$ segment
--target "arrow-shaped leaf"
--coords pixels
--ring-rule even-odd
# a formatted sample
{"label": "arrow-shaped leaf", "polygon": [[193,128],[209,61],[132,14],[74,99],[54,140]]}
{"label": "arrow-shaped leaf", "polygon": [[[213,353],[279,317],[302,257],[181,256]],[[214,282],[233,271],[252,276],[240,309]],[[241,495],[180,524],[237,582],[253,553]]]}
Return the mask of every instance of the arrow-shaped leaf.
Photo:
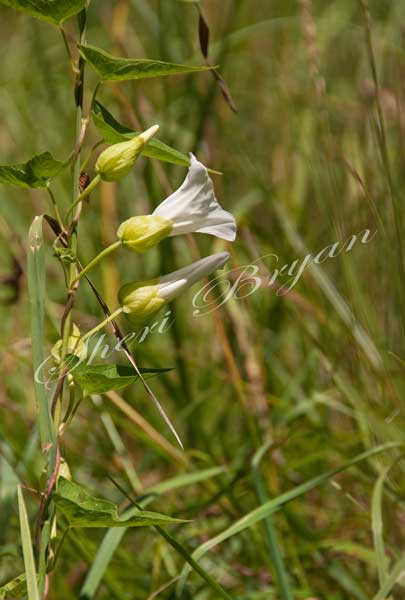
{"label": "arrow-shaped leaf", "polygon": [[210,70],[213,67],[205,66],[192,66],[147,59],[133,59],[121,58],[113,56],[101,49],[90,45],[79,45],[79,50],[81,55],[92,68],[93,68],[103,81],[121,81],[160,77],[179,74],[191,73]]}
{"label": "arrow-shaped leaf", "polygon": [[47,186],[51,179],[58,175],[67,163],[56,160],[48,151],[35,156],[26,163],[4,165],[0,165],[0,183],[26,188],[43,188]]}
{"label": "arrow-shaped leaf", "polygon": [[[65,362],[69,372],[72,376],[75,382],[82,388],[85,395],[96,394],[102,394],[108,391],[121,389],[135,382],[139,378],[133,367],[113,364],[95,365],[88,365],[84,362],[81,362],[75,355],[67,355]],[[170,368],[152,369],[140,369],[140,372],[144,375],[161,373],[171,370]]]}
{"label": "arrow-shaped leaf", "polygon": [[115,504],[105,499],[92,496],[86,490],[76,483],[62,477],[58,479],[57,491],[53,496],[56,506],[64,515],[68,521],[71,527],[83,527],[87,528],[102,527],[137,527],[141,526],[166,525],[185,522],[159,513],[148,511],[139,510],[135,515],[125,519],[118,516],[118,510]]}
{"label": "arrow-shaped leaf", "polygon": [[86,0],[0,0],[0,4],[2,4],[35,17],[57,25],[61,23],[68,18],[73,16],[81,11],[86,6]]}

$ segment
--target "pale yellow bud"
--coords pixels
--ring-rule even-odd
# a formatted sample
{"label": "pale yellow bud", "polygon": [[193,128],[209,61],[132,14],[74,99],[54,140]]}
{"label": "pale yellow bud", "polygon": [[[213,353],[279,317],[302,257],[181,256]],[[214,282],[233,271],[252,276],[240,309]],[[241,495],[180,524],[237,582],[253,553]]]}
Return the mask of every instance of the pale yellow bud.
{"label": "pale yellow bud", "polygon": [[143,253],[155,246],[162,240],[170,235],[172,228],[172,222],[164,218],[157,215],[145,215],[132,217],[123,222],[117,230],[117,236],[124,246],[139,253]]}
{"label": "pale yellow bud", "polygon": [[[87,356],[87,344],[81,341],[81,336],[79,328],[74,324],[73,325],[72,334],[68,337],[67,353],[75,356],[81,361],[85,360]],[[61,360],[62,346],[62,339],[59,339],[51,349],[51,355],[53,358],[56,365],[60,365]],[[72,375],[68,372],[67,378],[69,385],[73,385],[73,380]]]}
{"label": "pale yellow bud", "polygon": [[119,301],[128,319],[132,324],[136,325],[140,324],[159,311],[166,301],[158,295],[159,287],[158,280],[150,280],[150,281],[126,284],[120,288],[118,295]]}
{"label": "pale yellow bud", "polygon": [[100,154],[96,163],[96,171],[104,181],[117,181],[129,173],[133,167],[137,159],[141,153],[146,143],[155,135],[159,128],[159,125],[155,125],[144,132],[128,141],[118,143],[109,147]]}
{"label": "pale yellow bud", "polygon": [[[87,348],[86,344],[81,341],[81,336],[79,328],[74,324],[73,325],[72,332],[68,339],[67,350],[67,354],[72,354],[76,356],[81,360],[85,360],[87,353]],[[60,338],[51,349],[51,354],[57,364],[60,364],[62,347],[62,341]]]}
{"label": "pale yellow bud", "polygon": [[132,323],[136,325],[144,321],[155,314],[166,304],[172,301],[184,292],[188,288],[217,269],[223,267],[230,257],[229,253],[223,252],[200,259],[192,264],[178,270],[156,279],[143,282],[131,283],[122,286],[118,293],[119,301],[124,312]]}

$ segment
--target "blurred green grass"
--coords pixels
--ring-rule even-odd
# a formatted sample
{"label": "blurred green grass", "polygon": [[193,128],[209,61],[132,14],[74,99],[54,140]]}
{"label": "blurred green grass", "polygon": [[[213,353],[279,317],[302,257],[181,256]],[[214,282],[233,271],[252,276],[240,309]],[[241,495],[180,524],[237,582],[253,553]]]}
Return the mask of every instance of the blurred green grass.
{"label": "blurred green grass", "polygon": [[[160,139],[184,152],[192,151],[210,167],[224,174],[213,178],[220,203],[238,216],[239,235],[231,250],[233,267],[250,263],[262,255],[277,254],[280,267],[302,256],[298,238],[313,255],[328,245],[368,229],[378,232],[373,240],[320,265],[322,276],[334,286],[328,298],[313,271],[306,271],[292,295],[278,296],[274,290],[262,289],[243,301],[231,301],[208,317],[192,318],[192,291],[176,305],[176,326],[134,347],[141,366],[177,367],[169,376],[152,379],[154,391],[171,416],[185,442],[188,465],[181,465],[159,448],[111,403],[103,399],[102,410],[112,416],[143,489],[179,474],[225,464],[231,468],[205,485],[194,484],[156,499],[152,508],[194,521],[175,532],[190,552],[259,505],[249,464],[255,452],[270,436],[276,447],[264,455],[260,471],[268,497],[278,495],[382,442],[403,442],[403,362],[404,296],[401,259],[404,225],[404,5],[387,1],[370,1],[371,29],[379,86],[373,80],[362,4],[346,0],[291,1],[227,0],[204,0],[201,5],[211,32],[210,60],[219,65],[239,111],[233,115],[210,74],[103,86],[99,98],[120,121],[130,126],[161,123]],[[372,598],[379,590],[377,565],[373,549],[371,498],[378,476],[396,455],[392,451],[367,461],[287,505],[274,520],[295,597],[337,600]],[[60,159],[68,157],[74,141],[74,120],[69,67],[57,30],[1,7],[0,163],[24,161],[38,151],[49,150]],[[23,571],[14,478],[36,489],[42,462],[36,445],[36,413],[30,363],[28,300],[24,278],[18,303],[0,306],[2,367],[0,390],[1,498],[0,583]],[[91,6],[88,40],[118,54],[199,63],[198,14],[193,4],[171,1],[114,1],[101,0]],[[93,196],[80,225],[79,251],[84,263],[113,239],[117,225],[135,211],[141,214],[166,196],[168,186],[177,187],[186,173],[183,168],[144,161],[119,186],[107,185]],[[179,573],[184,563],[153,531],[128,531],[114,556],[96,598],[144,599]],[[262,522],[230,539],[203,559],[202,565],[235,599],[279,598]],[[76,480],[118,502],[123,499],[106,474],[131,487],[123,460],[108,437],[98,408],[83,404],[64,442],[64,454]],[[202,255],[222,249],[222,242],[198,235],[196,247],[181,238],[139,259],[120,251],[92,276],[113,308],[117,282],[149,277],[188,263],[198,250]],[[9,275],[14,255],[24,267],[27,231],[34,216],[50,209],[45,193],[0,187],[0,274]],[[51,598],[76,599],[103,535],[97,530],[68,536],[52,579]],[[400,462],[385,480],[383,531],[389,571],[403,552],[403,468]],[[47,337],[49,348],[58,338],[58,325],[65,301],[65,284],[50,248],[48,255]],[[76,300],[74,319],[84,331],[103,317],[97,302],[82,286]],[[172,441],[141,387],[136,384],[122,394],[126,401]],[[353,333],[356,325],[364,330],[381,356],[382,366],[376,369]],[[198,600],[216,598],[194,574],[182,597]],[[68,172],[54,188],[58,201],[66,210],[71,198]],[[388,166],[384,162],[384,144],[379,133],[378,103],[384,120]],[[336,309],[341,297],[350,309],[349,326]],[[174,599],[174,585],[158,596]],[[404,590],[398,585],[390,597],[400,600]],[[33,516],[37,506],[35,494],[28,509]],[[97,81],[89,72],[87,82],[91,90]],[[99,138],[92,127],[88,146]]]}

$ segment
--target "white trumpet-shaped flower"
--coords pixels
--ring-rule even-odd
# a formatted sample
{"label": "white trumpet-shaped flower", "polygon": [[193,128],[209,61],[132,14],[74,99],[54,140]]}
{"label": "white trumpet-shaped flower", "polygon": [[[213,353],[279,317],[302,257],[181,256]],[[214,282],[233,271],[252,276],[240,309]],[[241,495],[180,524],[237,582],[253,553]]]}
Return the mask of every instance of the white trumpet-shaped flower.
{"label": "white trumpet-shaped flower", "polygon": [[151,215],[139,216],[132,217],[121,224],[117,232],[117,236],[125,246],[140,253],[144,252],[158,243],[166,237],[196,232],[209,234],[230,241],[234,241],[236,234],[236,223],[232,214],[222,209],[215,196],[212,182],[205,166],[190,154],[191,159],[189,171],[182,185],[159,205]]}
{"label": "white trumpet-shaped flower", "polygon": [[130,283],[121,287],[119,291],[119,301],[125,314],[133,324],[138,324],[150,317],[163,307],[166,303],[170,302],[183,293],[186,289],[216,270],[223,267],[230,257],[229,253],[225,252],[221,252],[201,259],[185,267],[163,276],[158,279],[142,282]]}
{"label": "white trumpet-shaped flower", "polygon": [[230,241],[234,241],[236,236],[236,224],[233,215],[222,208],[215,197],[212,181],[205,166],[201,163],[191,154],[189,171],[182,185],[156,208],[153,214],[165,218],[173,223],[170,236],[196,232],[205,233]]}

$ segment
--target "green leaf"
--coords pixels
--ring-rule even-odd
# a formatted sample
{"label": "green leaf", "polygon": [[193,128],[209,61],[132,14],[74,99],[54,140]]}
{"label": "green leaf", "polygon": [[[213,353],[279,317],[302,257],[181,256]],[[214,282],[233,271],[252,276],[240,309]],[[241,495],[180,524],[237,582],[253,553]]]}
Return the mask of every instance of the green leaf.
{"label": "green leaf", "polygon": [[35,156],[26,163],[4,165],[0,165],[0,183],[26,188],[42,188],[47,187],[51,179],[58,175],[67,163],[56,160],[48,151]]}
{"label": "green leaf", "polygon": [[115,504],[105,499],[92,496],[79,485],[60,476],[58,481],[57,490],[53,497],[54,502],[58,508],[66,517],[71,527],[82,527],[86,528],[101,527],[133,527],[159,525],[167,525],[175,523],[182,523],[182,520],[172,518],[159,513],[140,510],[135,514],[128,518],[120,518],[118,515],[118,509]]}
{"label": "green leaf", "polygon": [[25,573],[24,573],[14,578],[0,588],[0,600],[6,600],[12,598],[23,598],[27,596],[27,592],[26,577]]}
{"label": "green leaf", "polygon": [[68,18],[73,16],[81,11],[85,7],[86,1],[84,0],[0,0],[0,4],[2,4],[48,22],[59,25]]}
{"label": "green leaf", "polygon": [[104,81],[124,81],[160,77],[179,74],[191,73],[210,70],[214,67],[207,66],[191,66],[147,59],[130,59],[114,57],[103,50],[93,46],[87,45],[79,45],[79,50],[81,55],[100,77]]}
{"label": "green leaf", "polygon": [[35,17],[57,25],[61,23],[68,18],[73,16],[81,11],[86,6],[86,0],[0,0],[0,4],[2,4]]}
{"label": "green leaf", "polygon": [[[128,140],[140,134],[140,132],[134,131],[117,122],[112,115],[100,102],[96,101],[92,113],[93,121],[97,129],[104,139],[109,144],[113,144]],[[184,154],[178,151],[155,138],[153,138],[143,149],[142,154],[148,157],[174,164],[189,166],[190,162],[189,158]]]}
{"label": "green leaf", "polygon": [[[79,358],[73,355],[68,355],[65,360],[65,363],[68,367],[69,372],[72,376],[74,381],[82,388],[85,395],[96,394],[102,394],[108,391],[121,389],[135,382],[138,378],[136,371],[130,366],[125,366],[112,364],[96,365],[88,365],[84,362],[80,362]],[[141,374],[155,374],[170,371],[171,368],[154,369],[140,369]]]}
{"label": "green leaf", "polygon": [[28,597],[31,600],[40,600],[37,581],[37,577],[33,553],[31,537],[27,513],[21,487],[19,484],[17,488],[19,513],[21,540],[23,552],[26,581],[27,585]]}

